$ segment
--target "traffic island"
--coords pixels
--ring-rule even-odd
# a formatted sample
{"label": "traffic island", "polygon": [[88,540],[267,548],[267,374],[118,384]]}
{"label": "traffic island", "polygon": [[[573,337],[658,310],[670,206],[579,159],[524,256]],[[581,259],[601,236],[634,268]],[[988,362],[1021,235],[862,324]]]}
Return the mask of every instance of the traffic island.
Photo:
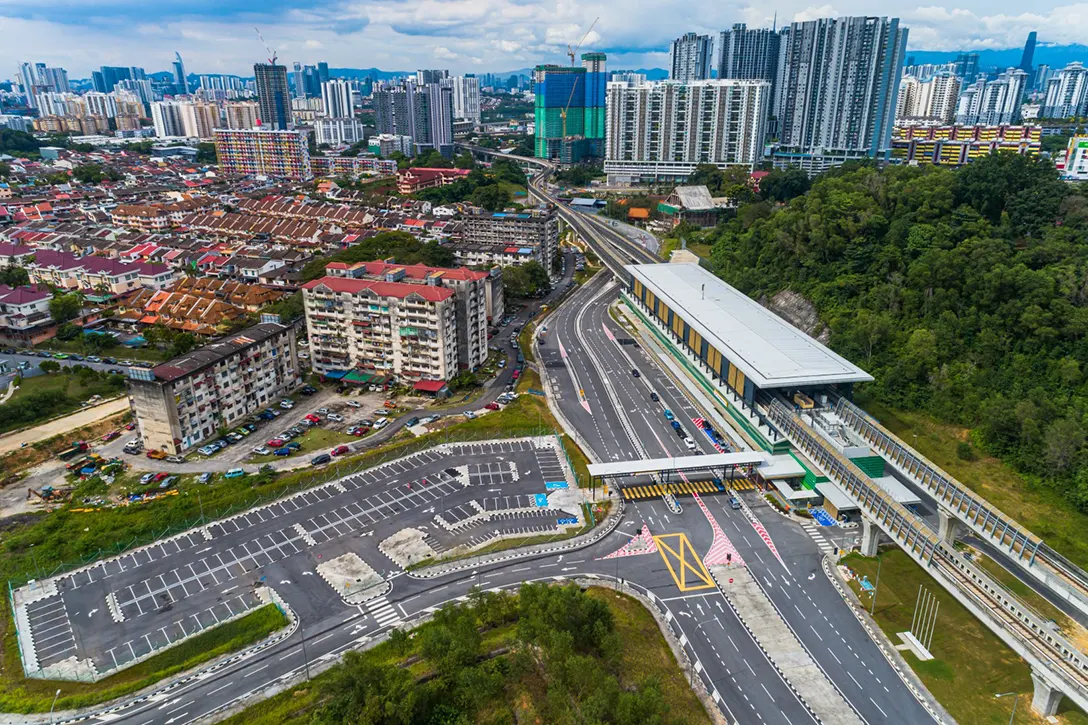
{"label": "traffic island", "polygon": [[355,553],[348,553],[338,557],[324,561],[316,567],[318,575],[336,591],[344,601],[350,604],[357,604],[385,592],[379,588],[384,582],[383,578]]}

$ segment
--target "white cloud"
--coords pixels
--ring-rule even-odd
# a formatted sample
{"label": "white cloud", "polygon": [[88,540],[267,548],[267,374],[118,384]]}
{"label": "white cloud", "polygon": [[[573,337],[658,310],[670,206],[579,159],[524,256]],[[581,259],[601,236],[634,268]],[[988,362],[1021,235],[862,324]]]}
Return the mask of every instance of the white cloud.
{"label": "white cloud", "polygon": [[440,59],[449,60],[459,58],[458,54],[451,51],[447,48],[442,46],[439,46],[434,49],[434,57]]}

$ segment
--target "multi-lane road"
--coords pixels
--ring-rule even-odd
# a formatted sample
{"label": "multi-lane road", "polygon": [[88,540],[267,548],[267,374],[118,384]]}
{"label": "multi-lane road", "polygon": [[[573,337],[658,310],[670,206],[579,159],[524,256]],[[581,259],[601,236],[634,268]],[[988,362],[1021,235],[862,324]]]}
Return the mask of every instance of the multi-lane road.
{"label": "multi-lane road", "polygon": [[[405,526],[421,529],[436,549],[448,548],[480,535],[544,525],[544,517],[497,518],[454,533],[435,525],[435,513],[470,512],[467,502],[525,512],[521,497],[544,491],[544,483],[555,477],[554,460],[534,449],[502,443],[498,449],[457,445],[378,472],[367,472],[157,546],[68,578],[32,612],[32,622],[63,622],[41,653],[43,667],[73,653],[107,669],[117,657],[136,657],[221,616],[223,607],[251,608],[261,587],[271,587],[298,614],[299,624],[284,640],[105,713],[91,714],[87,722],[177,725],[210,720],[245,696],[304,673],[307,668],[384,634],[388,629],[465,595],[471,587],[512,588],[525,581],[588,577],[622,579],[651,594],[702,667],[697,673],[729,722],[805,723],[815,719],[733,612],[699,558],[722,540],[745,567],[815,662],[865,723],[933,721],[866,633],[820,567],[829,544],[771,509],[756,493],[740,493],[747,506],[734,510],[723,495],[683,500],[678,514],[658,499],[626,502],[618,526],[589,546],[528,556],[426,579],[408,574],[378,550],[377,542]],[[627,335],[607,311],[616,294],[616,282],[606,269],[573,293],[546,321],[548,329],[538,350],[540,371],[565,419],[600,461],[692,454],[663,417],[664,408],[671,410],[703,453],[715,452],[692,420],[704,414],[641,347],[619,343]],[[385,579],[389,590],[363,604],[349,605],[314,573],[320,563],[349,552],[357,554]],[[608,558],[644,527],[662,542],[686,542],[686,562],[660,553]],[[610,243],[608,230],[591,221],[574,219],[574,227],[598,249]],[[518,476],[480,468],[496,461],[513,464]],[[477,478],[464,481],[449,471],[461,468]],[[617,257],[625,261],[638,251],[626,247]]]}

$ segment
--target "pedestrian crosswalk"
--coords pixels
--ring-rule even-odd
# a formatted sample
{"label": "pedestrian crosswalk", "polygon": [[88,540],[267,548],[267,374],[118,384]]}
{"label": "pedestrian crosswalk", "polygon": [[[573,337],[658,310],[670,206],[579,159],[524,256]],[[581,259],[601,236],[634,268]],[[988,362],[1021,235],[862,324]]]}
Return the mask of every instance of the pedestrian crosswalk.
{"label": "pedestrian crosswalk", "polygon": [[402,618],[398,612],[388,600],[382,596],[364,603],[371,616],[377,621],[379,627],[392,626],[400,622]]}
{"label": "pedestrian crosswalk", "polygon": [[801,525],[823,553],[829,553],[834,549],[834,545],[825,538],[821,531],[821,526],[813,521],[809,520],[801,521]]}
{"label": "pedestrian crosswalk", "polygon": [[694,493],[706,494],[723,492],[724,488],[709,481],[683,481],[667,484],[652,484],[637,486],[627,486],[620,488],[625,499],[632,500],[664,496],[667,492],[676,495],[690,495]]}

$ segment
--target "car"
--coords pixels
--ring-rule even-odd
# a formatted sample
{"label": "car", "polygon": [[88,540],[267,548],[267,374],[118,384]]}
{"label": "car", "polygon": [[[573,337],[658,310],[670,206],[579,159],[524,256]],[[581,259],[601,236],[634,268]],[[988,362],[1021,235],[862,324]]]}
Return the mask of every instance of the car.
{"label": "car", "polygon": [[140,478],[140,482],[142,485],[146,485],[150,483],[154,479],[155,473],[147,473]]}
{"label": "car", "polygon": [[326,415],[330,412],[328,408],[327,407],[323,407],[316,410],[316,413],[320,415]]}
{"label": "car", "polygon": [[739,510],[741,507],[739,500],[734,497],[730,497],[729,502],[731,509],[735,510]]}
{"label": "car", "polygon": [[353,426],[346,431],[347,434],[353,436],[360,437],[364,435],[368,432],[367,428],[360,426]]}
{"label": "car", "polygon": [[488,410],[496,411],[499,410],[501,406],[495,402],[491,402],[483,406]]}
{"label": "car", "polygon": [[328,413],[327,419],[330,421],[339,423],[344,421],[343,416],[335,413]]}
{"label": "car", "polygon": [[277,449],[272,453],[277,456],[288,456],[293,453],[293,449],[286,447],[282,447]]}
{"label": "car", "polygon": [[321,418],[317,415],[311,413],[306,415],[304,419],[305,420],[315,424],[320,422]]}
{"label": "car", "polygon": [[165,460],[168,462],[173,463],[179,464],[185,462],[184,458],[180,456],[168,456]]}
{"label": "car", "polygon": [[205,472],[200,475],[198,479],[199,483],[204,484],[208,484],[212,480],[213,474],[209,472]]}
{"label": "car", "polygon": [[100,363],[103,361],[100,357],[92,355],[93,356],[89,356],[85,359],[89,362],[96,363]]}
{"label": "car", "polygon": [[359,425],[365,427],[369,427],[367,428],[374,426],[374,421],[370,419],[365,419],[359,423]]}
{"label": "car", "polygon": [[349,452],[350,448],[346,445],[339,445],[330,452],[331,456],[339,456]]}
{"label": "car", "polygon": [[650,399],[654,402],[658,402],[659,401],[659,397],[657,393],[652,391],[651,391],[650,395]]}
{"label": "car", "polygon": [[300,421],[300,425],[306,428],[307,428],[311,427],[315,425],[315,423],[307,419],[302,419],[304,420]]}
{"label": "car", "polygon": [[111,365],[115,365],[117,364],[117,360],[113,358],[109,357],[105,357],[103,358],[102,359],[102,363]]}
{"label": "car", "polygon": [[690,451],[694,451],[698,449],[694,441],[690,438],[685,438],[684,441],[686,448]]}
{"label": "car", "polygon": [[168,477],[169,474],[165,472],[161,472],[154,474],[152,481],[158,482]]}
{"label": "car", "polygon": [[20,370],[24,370],[29,369],[30,365],[30,363],[26,361],[20,361],[18,364],[17,368]]}
{"label": "car", "polygon": [[198,451],[201,454],[205,456],[211,456],[219,450],[218,447],[213,446],[209,445],[206,445],[199,448]]}
{"label": "car", "polygon": [[669,408],[663,411],[664,416],[667,421],[674,421],[675,417]]}
{"label": "car", "polygon": [[302,436],[305,431],[301,427],[297,426],[293,426],[292,428],[288,429],[290,433],[294,436]]}
{"label": "car", "polygon": [[245,429],[251,432],[251,433],[256,431],[257,430],[257,426],[253,423],[248,423],[243,426],[244,430]]}
{"label": "car", "polygon": [[282,439],[278,438],[274,438],[267,441],[267,445],[272,448],[278,448],[284,446],[286,442]]}
{"label": "car", "polygon": [[234,443],[239,442],[245,438],[238,433],[233,431],[228,433],[226,437],[229,441]]}
{"label": "car", "polygon": [[70,355],[63,353],[56,353],[52,356],[56,359],[63,360],[69,359]]}
{"label": "car", "polygon": [[294,404],[290,401],[284,400],[279,403],[279,407],[284,410],[289,410],[293,408]]}
{"label": "car", "polygon": [[288,441],[292,440],[296,436],[289,431],[283,431],[275,437],[284,441]]}
{"label": "car", "polygon": [[293,451],[301,450],[302,447],[300,443],[296,442],[289,442],[284,448],[288,450]]}
{"label": "car", "polygon": [[39,351],[35,353],[38,357],[44,358],[48,358],[52,357],[51,353],[47,351]]}
{"label": "car", "polygon": [[638,378],[642,377],[641,376],[640,372],[636,369],[632,369],[631,372],[633,377]]}
{"label": "car", "polygon": [[349,407],[356,408],[360,408],[363,406],[358,401],[352,400],[350,400],[345,403]]}
{"label": "car", "polygon": [[390,414],[388,410],[381,409],[374,411],[373,415],[383,418],[387,417]]}
{"label": "car", "polygon": [[308,396],[315,394],[318,391],[313,386],[307,385],[300,390],[300,394]]}
{"label": "car", "polygon": [[515,369],[513,372],[512,378],[515,380],[519,379],[520,375],[520,369]]}
{"label": "car", "polygon": [[326,464],[331,461],[331,456],[328,454],[321,454],[311,459],[311,466],[317,466]]}
{"label": "car", "polygon": [[79,354],[73,353],[68,355],[69,359],[70,359],[77,361],[83,361],[84,357]]}
{"label": "car", "polygon": [[169,476],[161,481],[159,485],[159,489],[164,490],[171,488],[178,480],[178,476]]}
{"label": "car", "polygon": [[374,430],[380,430],[384,428],[389,423],[388,419],[382,418],[375,423],[373,427]]}
{"label": "car", "polygon": [[414,427],[420,423],[420,419],[417,417],[412,417],[405,423],[406,427]]}
{"label": "car", "polygon": [[250,435],[251,431],[243,426],[236,429],[234,432],[244,437]]}
{"label": "car", "polygon": [[121,433],[119,430],[112,430],[103,435],[101,439],[104,442],[108,442],[120,437]]}
{"label": "car", "polygon": [[224,474],[224,478],[229,479],[233,478],[242,477],[246,475],[244,470],[241,468],[234,468],[229,470]]}
{"label": "car", "polygon": [[259,455],[267,455],[271,453],[271,449],[265,446],[260,446],[253,448],[253,453]]}
{"label": "car", "polygon": [[131,422],[125,426],[125,429],[129,431],[134,430],[137,426],[136,422]]}

